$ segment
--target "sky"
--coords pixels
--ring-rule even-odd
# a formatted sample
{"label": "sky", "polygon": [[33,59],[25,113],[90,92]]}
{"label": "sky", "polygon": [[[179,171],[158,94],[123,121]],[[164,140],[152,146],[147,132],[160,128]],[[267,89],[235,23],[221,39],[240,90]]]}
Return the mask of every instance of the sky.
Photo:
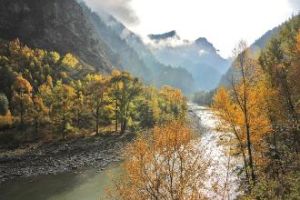
{"label": "sky", "polygon": [[200,37],[206,37],[218,49],[220,54],[224,57],[228,57],[232,54],[232,50],[237,43],[242,39],[246,40],[250,45],[267,31],[282,23],[294,14],[300,12],[300,0],[85,0],[87,4],[95,10],[100,7],[105,9],[126,25],[130,29],[144,38],[149,34],[154,34],[167,32],[172,30],[176,30],[181,39],[194,40]]}

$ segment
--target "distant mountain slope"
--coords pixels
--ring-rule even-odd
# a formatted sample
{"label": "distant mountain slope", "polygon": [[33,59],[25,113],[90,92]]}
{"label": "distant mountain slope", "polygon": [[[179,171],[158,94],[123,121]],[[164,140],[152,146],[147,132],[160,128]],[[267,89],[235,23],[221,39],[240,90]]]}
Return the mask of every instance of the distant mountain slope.
{"label": "distant mountain slope", "polygon": [[[110,72],[113,68],[117,68],[128,71],[142,79],[146,82],[159,86],[172,83],[172,87],[177,87],[188,93],[192,92],[193,88],[193,80],[190,74],[184,70],[171,68],[158,62],[140,39],[140,38],[130,31],[122,24],[106,13],[94,13],[81,2],[74,0],[53,0],[49,1],[33,0],[0,0],[0,38],[10,40],[18,38],[26,44],[32,47],[58,51],[59,53],[64,54],[70,52],[79,58],[89,69],[104,72]],[[181,82],[175,82],[179,75],[181,76]]]}
{"label": "distant mountain slope", "polygon": [[[159,87],[168,84],[172,86],[177,87],[181,89],[186,93],[190,93],[195,91],[194,80],[191,74],[186,70],[182,68],[176,68],[162,64],[154,57],[151,51],[147,45],[145,45],[141,38],[137,35],[124,26],[123,24],[107,13],[103,11],[99,12],[93,14],[95,22],[98,23],[100,18],[104,22],[108,29],[110,34],[100,33],[104,31],[103,28],[99,28],[104,25],[102,23],[98,24],[100,34],[105,38],[105,41],[116,41],[116,40],[111,37],[117,37],[118,42],[114,45],[118,48],[111,46],[111,47],[122,56],[127,57],[128,52],[126,51],[120,52],[120,50],[125,49],[129,50],[134,56],[138,55],[139,59],[143,62],[144,65],[139,67],[140,76],[145,80],[154,85]],[[124,69],[132,69],[132,67],[126,68]],[[135,67],[133,70],[137,70]],[[131,49],[127,48],[130,47]]]}
{"label": "distant mountain slope", "polygon": [[156,58],[161,62],[165,64],[170,65],[174,67],[181,67],[185,69],[190,72],[193,76],[197,90],[209,90],[215,88],[220,80],[222,75],[225,73],[229,66],[229,61],[223,58],[217,53],[217,49],[205,38],[202,37],[192,42],[186,40],[182,40],[174,30],[170,32],[161,34],[152,34],[148,36],[152,41],[151,45],[151,49]]}
{"label": "distant mountain slope", "polygon": [[[260,50],[264,48],[273,36],[274,36],[279,32],[280,28],[280,26],[274,28],[273,29],[268,31],[264,34],[251,45],[250,48],[254,54],[259,54]],[[238,72],[236,72],[232,66],[231,66],[226,73],[226,74],[223,75],[219,84],[220,85],[226,86],[230,86],[230,80],[233,78],[231,77],[235,77],[239,76]]]}
{"label": "distant mountain slope", "polygon": [[252,50],[252,51],[257,52],[264,48],[271,38],[277,34],[279,32],[280,28],[279,26],[274,28],[273,29],[268,31],[253,43],[250,47]]}
{"label": "distant mountain slope", "polygon": [[[144,63],[134,49],[131,48],[124,39],[123,39],[108,26],[100,17],[97,13],[91,11],[85,4],[81,4],[82,7],[85,13],[90,19],[94,26],[97,34],[109,47],[115,54],[119,56],[119,61],[118,65],[123,69],[130,72],[135,75],[143,79],[147,82],[153,79],[150,70],[146,67]],[[144,74],[148,74],[148,77],[144,76]]]}
{"label": "distant mountain slope", "polygon": [[18,37],[24,42],[30,46],[50,50],[55,50],[63,54],[69,52],[74,54],[87,63],[95,67],[97,70],[109,72],[117,62],[117,57],[101,39],[95,33],[93,25],[84,14],[83,10],[75,0],[53,0],[49,1],[31,0],[0,0],[0,37],[10,40]]}

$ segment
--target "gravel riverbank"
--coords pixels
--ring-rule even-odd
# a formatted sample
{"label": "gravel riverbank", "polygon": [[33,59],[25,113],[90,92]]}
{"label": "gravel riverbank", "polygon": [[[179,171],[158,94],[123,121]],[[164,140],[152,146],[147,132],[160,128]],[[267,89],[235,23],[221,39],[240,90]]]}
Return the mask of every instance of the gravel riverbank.
{"label": "gravel riverbank", "polygon": [[[29,177],[41,175],[54,174],[73,171],[79,171],[86,168],[93,168],[102,170],[108,165],[122,160],[121,153],[125,146],[135,138],[135,134],[126,134],[124,135],[97,136],[91,137],[74,139],[66,141],[58,141],[50,143],[37,143],[23,146],[13,150],[0,152],[0,184],[20,177]],[[195,132],[199,132],[201,129],[199,122],[199,118],[196,114],[194,110],[188,110],[189,122],[192,128]]]}
{"label": "gravel riverbank", "polygon": [[121,151],[124,147],[127,144],[134,139],[134,135],[130,134],[128,134],[121,136],[116,135],[101,137],[93,137],[73,139],[68,141],[57,141],[49,144],[41,143],[28,145],[12,151],[8,151],[0,154],[0,184],[18,177],[27,177],[50,174],[54,174],[71,171],[74,171],[86,168],[99,168],[97,169],[102,170],[108,165],[114,162],[119,162],[121,159]]}

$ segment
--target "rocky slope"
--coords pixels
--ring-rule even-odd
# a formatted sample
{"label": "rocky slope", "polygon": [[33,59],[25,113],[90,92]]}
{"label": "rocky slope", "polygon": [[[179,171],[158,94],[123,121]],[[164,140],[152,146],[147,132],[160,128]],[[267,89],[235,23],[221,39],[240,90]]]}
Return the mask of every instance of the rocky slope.
{"label": "rocky slope", "polygon": [[[118,68],[129,72],[145,81],[145,82],[159,87],[167,84],[181,89],[186,93],[192,92],[194,83],[191,74],[187,71],[183,69],[173,68],[162,64],[155,59],[151,52],[138,36],[129,30],[112,16],[104,12],[99,13],[95,13],[84,4],[74,0],[54,0],[50,1],[32,0],[0,0],[0,38],[10,40],[18,38],[24,43],[31,47],[39,48],[58,51],[60,54],[71,53],[77,56],[88,69],[104,72],[109,72],[114,68]],[[179,77],[181,81],[176,81]]]}
{"label": "rocky slope", "polygon": [[83,61],[93,66],[98,70],[107,72],[111,70],[114,64],[117,64],[117,58],[104,42],[96,34],[92,24],[85,15],[82,9],[76,1],[72,0],[53,0],[49,1],[31,0],[0,0],[0,37],[9,40],[17,38],[30,46],[50,50],[55,50],[63,54],[70,52],[76,55]]}

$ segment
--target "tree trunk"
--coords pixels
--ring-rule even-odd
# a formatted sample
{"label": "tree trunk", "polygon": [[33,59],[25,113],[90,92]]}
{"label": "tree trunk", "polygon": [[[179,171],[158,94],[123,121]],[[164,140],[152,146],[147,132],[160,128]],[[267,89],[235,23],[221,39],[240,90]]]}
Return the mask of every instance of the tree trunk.
{"label": "tree trunk", "polygon": [[76,119],[77,123],[77,127],[79,128],[80,118],[80,112],[78,108],[77,113],[77,121]]}
{"label": "tree trunk", "polygon": [[37,139],[39,127],[39,123],[38,118],[35,118],[35,136]]}
{"label": "tree trunk", "polygon": [[249,159],[249,165],[251,173],[251,178],[254,183],[255,181],[255,176],[253,163],[253,159],[251,145],[251,140],[249,126],[248,121],[246,125],[247,142],[247,147]]}
{"label": "tree trunk", "polygon": [[243,146],[242,142],[241,144],[240,142],[240,147],[242,154],[244,165],[245,174],[248,184],[249,182],[250,178],[249,180],[248,166],[245,152]]}
{"label": "tree trunk", "polygon": [[96,135],[100,134],[99,133],[99,108],[97,108],[96,111]]}
{"label": "tree trunk", "polygon": [[115,124],[115,132],[119,131],[118,130],[118,117],[117,104],[117,100],[115,103],[115,121],[116,119]]}
{"label": "tree trunk", "polygon": [[121,124],[121,132],[120,132],[122,136],[125,132],[127,127],[127,120],[124,120]]}
{"label": "tree trunk", "polygon": [[20,110],[20,127],[23,132],[24,124],[24,110],[23,99],[23,95],[21,92]]}

